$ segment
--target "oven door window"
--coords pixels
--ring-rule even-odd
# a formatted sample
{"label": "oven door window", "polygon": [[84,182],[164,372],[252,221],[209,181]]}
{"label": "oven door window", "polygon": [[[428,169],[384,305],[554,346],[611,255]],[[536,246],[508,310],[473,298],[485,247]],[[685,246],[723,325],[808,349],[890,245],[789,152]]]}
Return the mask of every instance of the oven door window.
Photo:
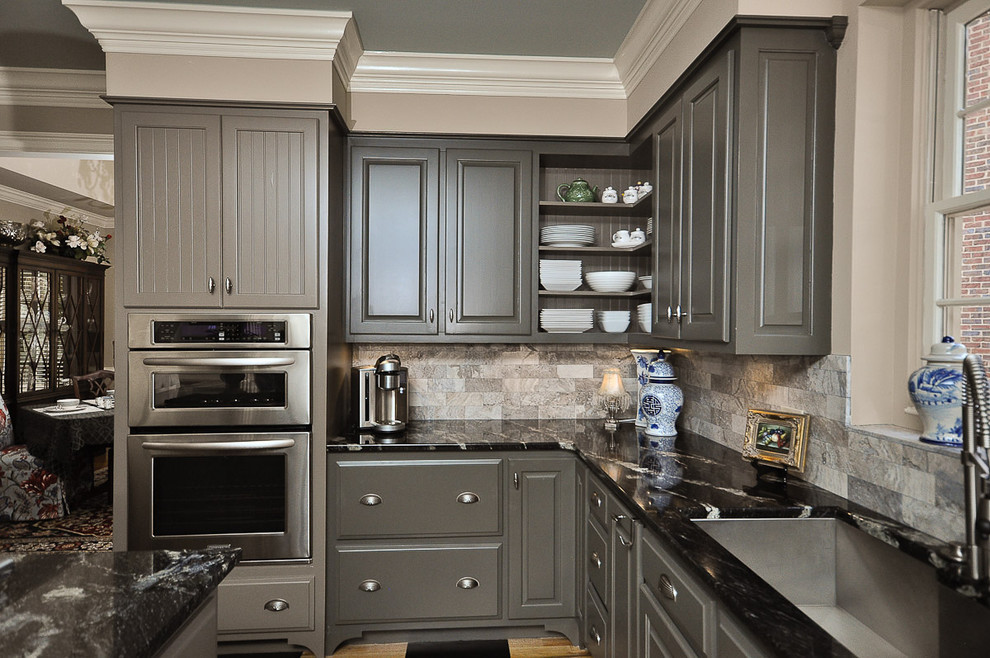
{"label": "oven door window", "polygon": [[227,534],[286,533],[287,517],[286,454],[273,455],[156,457],[152,461],[152,530],[155,537]]}
{"label": "oven door window", "polygon": [[226,370],[222,372],[215,371],[170,373],[152,373],[154,394],[152,406],[157,409],[194,409],[199,408],[266,407],[285,408],[289,376],[283,371],[252,372],[248,370],[241,372]]}

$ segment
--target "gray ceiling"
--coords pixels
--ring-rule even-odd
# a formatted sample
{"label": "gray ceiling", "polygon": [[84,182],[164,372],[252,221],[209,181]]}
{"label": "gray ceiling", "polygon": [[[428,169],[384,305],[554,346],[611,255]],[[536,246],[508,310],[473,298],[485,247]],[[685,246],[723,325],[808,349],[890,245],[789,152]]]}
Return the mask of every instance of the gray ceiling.
{"label": "gray ceiling", "polygon": [[[272,6],[293,9],[349,10],[353,12],[365,50],[382,51],[610,58],[614,55],[644,5],[645,0],[142,0],[147,1],[258,7]],[[104,68],[104,56],[95,38],[81,25],[73,12],[56,0],[0,0],[0,67],[34,67],[99,70]]]}

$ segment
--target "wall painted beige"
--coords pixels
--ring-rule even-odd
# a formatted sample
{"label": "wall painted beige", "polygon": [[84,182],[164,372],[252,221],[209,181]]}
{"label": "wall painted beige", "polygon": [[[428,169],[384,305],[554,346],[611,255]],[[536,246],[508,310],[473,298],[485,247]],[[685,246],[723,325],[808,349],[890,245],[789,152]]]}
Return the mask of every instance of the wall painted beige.
{"label": "wall painted beige", "polygon": [[35,179],[66,190],[74,192],[108,205],[114,205],[113,168],[113,161],[68,158],[0,157],[0,167]]}

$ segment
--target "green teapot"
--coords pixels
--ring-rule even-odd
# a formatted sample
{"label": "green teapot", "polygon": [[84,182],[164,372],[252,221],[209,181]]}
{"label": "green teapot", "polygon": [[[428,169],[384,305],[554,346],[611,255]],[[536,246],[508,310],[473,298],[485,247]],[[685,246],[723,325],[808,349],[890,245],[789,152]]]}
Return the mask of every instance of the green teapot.
{"label": "green teapot", "polygon": [[598,187],[591,188],[588,182],[579,178],[570,183],[563,183],[558,186],[556,192],[559,199],[565,202],[595,202],[599,191]]}

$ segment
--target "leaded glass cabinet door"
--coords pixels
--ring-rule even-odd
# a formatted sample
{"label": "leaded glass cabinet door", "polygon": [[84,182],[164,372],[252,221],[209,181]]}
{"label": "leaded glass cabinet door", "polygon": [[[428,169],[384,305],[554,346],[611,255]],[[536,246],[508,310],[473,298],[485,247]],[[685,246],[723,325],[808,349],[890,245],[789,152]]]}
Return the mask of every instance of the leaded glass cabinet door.
{"label": "leaded glass cabinet door", "polygon": [[53,339],[54,389],[72,386],[71,376],[93,372],[103,367],[102,342],[103,287],[101,279],[77,273],[59,273],[57,293],[54,298],[56,325]]}
{"label": "leaded glass cabinet door", "polygon": [[43,391],[53,389],[52,376],[52,316],[51,318],[53,272],[50,270],[21,268],[18,272],[18,340],[17,366],[18,374],[18,395]]}

